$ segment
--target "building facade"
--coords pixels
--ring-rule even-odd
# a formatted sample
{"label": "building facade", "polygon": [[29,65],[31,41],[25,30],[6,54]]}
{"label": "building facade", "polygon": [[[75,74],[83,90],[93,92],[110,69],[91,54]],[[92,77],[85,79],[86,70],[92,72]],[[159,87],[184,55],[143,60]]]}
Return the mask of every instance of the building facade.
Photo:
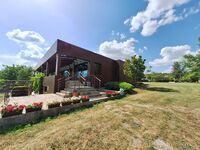
{"label": "building facade", "polygon": [[73,80],[77,79],[80,74],[86,79],[93,77],[98,83],[99,86],[103,86],[106,83],[112,81],[128,81],[128,79],[123,73],[123,66],[124,62],[121,60],[114,60],[93,52],[87,50],[61,40],[57,40],[53,45],[47,52],[41,60],[40,60],[35,68],[36,71],[42,72],[46,74],[43,83],[43,93],[49,93],[58,92],[60,89],[60,82],[64,82],[69,76]]}

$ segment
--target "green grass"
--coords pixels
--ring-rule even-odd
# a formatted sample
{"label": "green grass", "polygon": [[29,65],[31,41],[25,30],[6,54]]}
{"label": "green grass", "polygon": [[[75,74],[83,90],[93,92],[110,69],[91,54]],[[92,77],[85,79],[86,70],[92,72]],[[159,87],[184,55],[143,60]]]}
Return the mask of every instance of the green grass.
{"label": "green grass", "polygon": [[127,96],[122,99],[110,101],[96,105],[94,107],[68,114],[62,115],[53,119],[48,119],[40,123],[33,125],[27,125],[26,127],[0,135],[0,149],[71,149],[151,149],[153,141],[158,138],[159,138],[168,143],[175,149],[200,149],[200,118],[200,84],[178,83],[149,83],[148,87],[144,89],[136,89],[137,94]]}

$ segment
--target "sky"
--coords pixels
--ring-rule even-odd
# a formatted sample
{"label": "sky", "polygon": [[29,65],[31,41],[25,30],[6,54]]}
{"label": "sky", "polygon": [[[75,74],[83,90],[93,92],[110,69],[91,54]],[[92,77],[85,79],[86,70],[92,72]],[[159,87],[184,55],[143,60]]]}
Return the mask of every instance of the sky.
{"label": "sky", "polygon": [[152,66],[152,71],[159,72],[170,72],[173,62],[181,60],[185,54],[191,54],[195,55],[199,50],[197,43],[197,39],[200,35],[200,0],[111,0],[33,0],[29,1],[25,0],[0,0],[0,69],[4,65],[20,64],[21,65],[35,66],[39,60],[56,40],[60,39],[114,59],[120,59],[124,60],[129,58],[134,55],[140,55],[146,59],[146,66]]}

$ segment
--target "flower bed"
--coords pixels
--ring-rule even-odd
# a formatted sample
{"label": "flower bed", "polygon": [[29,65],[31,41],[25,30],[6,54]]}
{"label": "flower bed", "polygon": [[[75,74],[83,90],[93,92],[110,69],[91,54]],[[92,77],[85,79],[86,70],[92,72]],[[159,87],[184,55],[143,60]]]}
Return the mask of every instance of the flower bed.
{"label": "flower bed", "polygon": [[30,105],[26,106],[26,113],[30,112],[39,111],[42,109],[43,103],[41,102],[37,103],[34,103]]}
{"label": "flower bed", "polygon": [[69,98],[67,99],[65,99],[65,100],[61,102],[62,106],[65,106],[70,105],[74,102]]}
{"label": "flower bed", "polygon": [[22,114],[23,109],[27,106],[23,105],[18,105],[20,106],[16,105],[12,105],[10,104],[6,106],[3,106],[1,110],[2,117],[7,117],[11,116],[18,115]]}
{"label": "flower bed", "polygon": [[53,103],[48,103],[48,108],[51,108],[60,107],[60,102],[51,102]]}
{"label": "flower bed", "polygon": [[87,95],[85,96],[81,96],[82,103],[83,102],[88,102],[89,100],[89,96]]}
{"label": "flower bed", "polygon": [[105,96],[109,97],[113,97],[118,95],[120,93],[118,93],[114,91],[108,91],[104,93],[107,95]]}
{"label": "flower bed", "polygon": [[81,99],[81,97],[76,97],[74,96],[70,99],[74,102],[72,103],[75,104],[80,103]]}

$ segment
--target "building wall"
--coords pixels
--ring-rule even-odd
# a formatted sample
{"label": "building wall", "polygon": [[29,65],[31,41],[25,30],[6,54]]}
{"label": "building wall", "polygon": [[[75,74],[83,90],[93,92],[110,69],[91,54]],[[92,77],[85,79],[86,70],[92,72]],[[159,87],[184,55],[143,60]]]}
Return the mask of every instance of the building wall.
{"label": "building wall", "polygon": [[84,60],[89,61],[90,65],[90,75],[94,75],[94,63],[98,63],[101,64],[101,74],[96,76],[102,80],[102,85],[110,81],[118,81],[117,69],[118,69],[116,65],[116,61],[98,54],[95,53],[84,49],[67,43],[59,40],[58,43],[58,54],[63,55],[69,56],[70,57],[79,58]]}
{"label": "building wall", "polygon": [[56,92],[56,88],[55,90],[56,86],[56,81],[55,83],[56,79],[56,76],[52,75],[53,76],[46,76],[43,80],[43,93],[55,93]]}

